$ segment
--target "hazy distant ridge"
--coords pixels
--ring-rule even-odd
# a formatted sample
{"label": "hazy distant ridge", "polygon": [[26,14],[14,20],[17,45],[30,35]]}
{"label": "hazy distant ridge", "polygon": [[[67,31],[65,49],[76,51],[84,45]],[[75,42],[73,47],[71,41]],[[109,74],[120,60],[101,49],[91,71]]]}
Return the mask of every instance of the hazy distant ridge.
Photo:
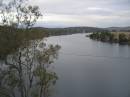
{"label": "hazy distant ridge", "polygon": [[110,27],[106,28],[92,27],[74,27],[60,28],[51,28],[37,27],[32,28],[35,29],[44,30],[42,29],[49,31],[49,32],[53,32],[53,33],[57,32],[69,34],[73,33],[71,34],[75,33],[90,32],[102,32],[106,31],[113,32],[130,32],[130,26],[126,27]]}
{"label": "hazy distant ridge", "polygon": [[113,30],[118,31],[120,32],[121,31],[127,32],[130,32],[130,26],[126,27],[111,27],[105,28],[110,31],[115,31]]}

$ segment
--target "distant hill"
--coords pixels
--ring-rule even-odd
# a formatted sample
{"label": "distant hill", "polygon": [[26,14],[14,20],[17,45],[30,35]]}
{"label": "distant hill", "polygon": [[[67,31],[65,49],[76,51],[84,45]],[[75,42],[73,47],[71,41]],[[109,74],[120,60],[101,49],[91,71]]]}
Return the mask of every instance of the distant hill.
{"label": "distant hill", "polygon": [[119,32],[130,32],[130,26],[126,27],[113,27],[105,28],[106,30],[116,32],[114,31]]}
{"label": "distant hill", "polygon": [[33,27],[35,28],[31,28],[39,31],[43,31],[46,32],[50,35],[65,35],[78,33],[82,33],[95,32],[130,32],[130,27],[111,27],[105,28],[91,27],[75,27],[61,28],[49,28],[37,27]]}
{"label": "distant hill", "polygon": [[49,35],[65,35],[78,33],[82,33],[95,32],[99,32],[108,31],[105,29],[94,27],[75,27],[61,28],[45,28],[39,27],[35,27],[31,29],[42,31],[47,32],[48,32]]}

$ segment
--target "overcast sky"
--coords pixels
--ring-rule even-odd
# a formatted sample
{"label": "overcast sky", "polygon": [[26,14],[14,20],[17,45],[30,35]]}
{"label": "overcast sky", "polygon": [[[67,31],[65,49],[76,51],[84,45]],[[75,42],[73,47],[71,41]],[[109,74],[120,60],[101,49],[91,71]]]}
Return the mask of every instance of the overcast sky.
{"label": "overcast sky", "polygon": [[43,18],[39,20],[38,25],[48,27],[59,27],[78,26],[92,26],[101,27],[120,26],[130,26],[130,0],[30,0],[31,4],[37,5],[39,6],[41,11],[43,14]]}

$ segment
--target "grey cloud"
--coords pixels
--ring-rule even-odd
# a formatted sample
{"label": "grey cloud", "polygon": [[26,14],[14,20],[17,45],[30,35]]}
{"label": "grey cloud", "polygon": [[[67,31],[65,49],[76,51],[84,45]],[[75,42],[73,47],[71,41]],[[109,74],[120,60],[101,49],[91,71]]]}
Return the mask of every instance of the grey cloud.
{"label": "grey cloud", "polygon": [[[67,25],[82,25],[86,26],[89,25],[96,26],[94,25],[105,26],[111,26],[116,25],[114,26],[130,25],[130,23],[128,22],[130,19],[130,0],[30,0],[31,4],[34,4],[39,5],[40,8],[43,13],[43,18],[44,16],[44,14],[52,14],[52,16],[47,16],[51,19],[48,22],[49,23],[56,24],[53,26],[57,25],[61,25],[61,24],[66,26]],[[94,16],[91,18],[90,20],[90,16]],[[89,21],[88,23],[87,21],[87,17]],[[103,19],[104,17],[108,17],[107,18]],[[86,20],[83,20],[84,18],[85,17]],[[117,20],[121,20],[122,21],[117,21]],[[75,21],[74,23],[71,21]],[[77,17],[78,15],[78,18],[74,18]],[[54,14],[55,17],[53,17]],[[87,22],[85,23],[84,21],[85,21]],[[117,23],[114,22],[116,21]],[[58,18],[56,19],[54,18]],[[63,22],[62,20],[63,18]],[[96,19],[96,23],[95,21]],[[47,20],[46,23],[47,24]],[[58,19],[59,18],[59,21]]]}

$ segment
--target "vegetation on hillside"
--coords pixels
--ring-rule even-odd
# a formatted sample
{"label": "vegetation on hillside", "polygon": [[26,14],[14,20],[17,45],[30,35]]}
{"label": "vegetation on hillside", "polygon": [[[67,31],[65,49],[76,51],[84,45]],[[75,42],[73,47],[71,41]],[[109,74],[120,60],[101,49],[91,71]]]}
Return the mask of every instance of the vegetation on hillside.
{"label": "vegetation on hillside", "polygon": [[17,51],[18,48],[23,45],[25,41],[27,41],[39,39],[43,39],[43,38],[48,36],[47,32],[43,30],[42,31],[38,30],[32,29],[31,28],[27,30],[25,29],[21,29],[8,26],[0,26],[0,58],[3,58],[7,56],[5,55],[7,55],[16,51]]}
{"label": "vegetation on hillside", "polygon": [[53,35],[67,35],[79,33],[84,33],[93,32],[97,32],[104,31],[104,29],[93,27],[70,27],[66,28],[47,28],[49,29],[46,28],[47,31],[51,33],[48,34]]}
{"label": "vegetation on hillside", "polygon": [[93,33],[88,36],[92,39],[101,41],[106,42],[116,43],[125,44],[130,44],[130,33],[124,32],[125,33],[121,32],[95,32],[97,33]]}
{"label": "vegetation on hillside", "polygon": [[55,84],[58,78],[57,74],[51,69],[51,65],[58,56],[58,52],[60,48],[60,46],[56,45],[54,46],[45,44],[43,40],[41,43],[41,39],[48,35],[45,30],[39,30],[31,28],[33,27],[33,26],[41,15],[38,6],[32,6],[25,3],[29,0],[11,0],[8,2],[2,0],[0,6],[0,17],[1,15],[0,24],[1,22],[0,31],[0,97],[48,97],[52,94],[51,92],[52,88]]}

